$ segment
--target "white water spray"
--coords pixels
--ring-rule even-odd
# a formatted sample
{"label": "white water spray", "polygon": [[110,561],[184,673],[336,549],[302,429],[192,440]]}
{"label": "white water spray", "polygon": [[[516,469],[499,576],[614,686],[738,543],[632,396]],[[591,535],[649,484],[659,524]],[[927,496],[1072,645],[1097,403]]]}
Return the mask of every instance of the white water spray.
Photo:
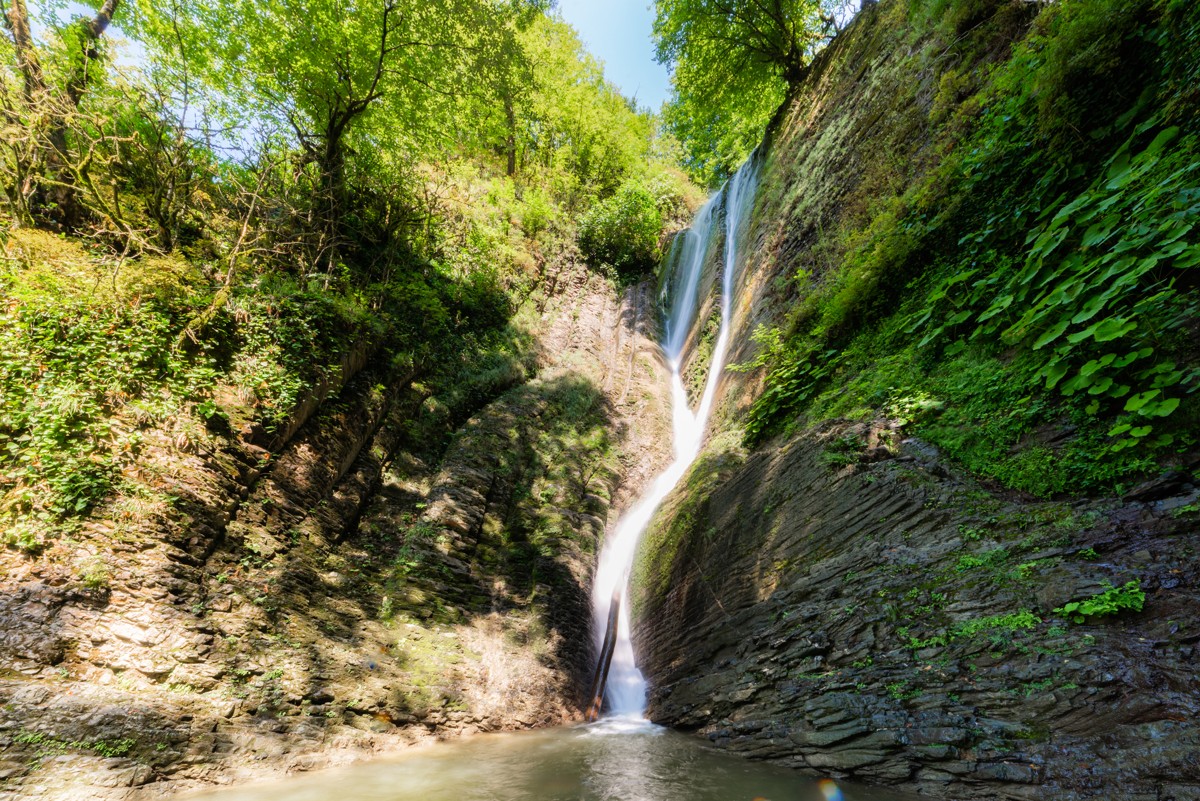
{"label": "white water spray", "polygon": [[[666,325],[663,349],[671,368],[674,450],[674,459],[670,466],[655,478],[648,492],[622,517],[612,535],[604,542],[593,587],[593,618],[599,638],[603,636],[611,599],[617,590],[625,601],[620,606],[616,642],[606,689],[609,713],[614,716],[642,718],[646,706],[646,683],[635,661],[631,640],[628,595],[629,575],[639,540],[661,502],[674,489],[699,453],[728,351],[730,319],[739,261],[738,236],[752,206],[758,177],[752,156],[717,195],[713,196],[698,213],[685,237],[676,262],[678,272],[670,286],[673,293]],[[702,270],[714,237],[710,233],[723,197],[725,212],[725,243],[721,299],[721,322],[703,394],[696,412],[691,411],[681,375],[682,351],[697,313],[697,296]]]}

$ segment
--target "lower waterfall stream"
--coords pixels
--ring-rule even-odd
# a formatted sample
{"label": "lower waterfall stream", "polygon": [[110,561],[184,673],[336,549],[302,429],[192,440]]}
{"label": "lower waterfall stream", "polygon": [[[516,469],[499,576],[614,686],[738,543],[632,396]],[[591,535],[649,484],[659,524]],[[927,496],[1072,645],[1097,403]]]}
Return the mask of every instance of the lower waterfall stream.
{"label": "lower waterfall stream", "polygon": [[[630,572],[641,536],[663,500],[678,484],[699,454],[729,346],[730,323],[739,259],[738,236],[753,203],[757,180],[756,160],[752,157],[698,212],[690,229],[682,233],[683,245],[673,249],[675,275],[668,276],[668,288],[674,290],[666,320],[663,350],[671,368],[674,461],[655,478],[648,491],[625,513],[602,548],[593,585],[593,621],[596,634],[603,638],[613,598],[627,598]],[[720,300],[720,327],[710,361],[706,383],[698,407],[692,412],[682,376],[684,351],[698,311],[701,277],[709,252],[719,241],[713,229],[724,207],[724,254]],[[629,604],[621,602],[611,666],[606,687],[607,708],[611,716],[641,718],[645,709],[646,685],[635,659],[631,639]]]}

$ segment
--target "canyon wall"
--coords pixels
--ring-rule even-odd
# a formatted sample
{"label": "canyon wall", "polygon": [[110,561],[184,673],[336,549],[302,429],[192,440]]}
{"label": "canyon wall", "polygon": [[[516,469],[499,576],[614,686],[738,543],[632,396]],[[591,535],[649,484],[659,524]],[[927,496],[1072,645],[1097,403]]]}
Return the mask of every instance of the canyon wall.
{"label": "canyon wall", "polygon": [[[695,732],[717,747],[824,775],[958,799],[1200,799],[1200,697],[1195,684],[1200,623],[1198,498],[1188,461],[1155,471],[1119,492],[1031,494],[975,473],[916,434],[915,417],[940,413],[880,403],[845,416],[798,412],[768,439],[743,436],[760,399],[803,385],[770,382],[770,339],[751,333],[799,331],[838,278],[838,265],[876,227],[905,213],[896,200],[931,180],[987,110],[974,92],[1037,27],[1038,7],[1025,3],[940,4],[975,8],[950,21],[922,16],[931,3],[873,3],[817,58],[807,79],[778,114],[760,150],[762,177],[735,305],[733,360],[741,369],[726,374],[707,448],[649,527],[634,576],[635,643],[650,685],[649,715],[657,722]],[[917,267],[942,256],[885,240],[862,307],[886,317],[885,287],[921,286]],[[1032,434],[1012,448],[1044,448],[1050,472],[1070,470],[1058,449],[1073,431],[1061,424]],[[866,321],[859,347],[880,365],[893,358],[903,329],[892,325],[872,343]],[[854,373],[840,369],[820,385],[828,409]],[[887,275],[889,247],[913,273]],[[703,313],[692,336],[699,348],[707,318]]]}
{"label": "canyon wall", "polygon": [[596,544],[607,522],[669,454],[669,408],[651,287],[644,284],[621,293],[582,266],[566,265],[515,317],[512,352],[529,367],[502,362],[501,379],[488,381],[448,448],[430,453],[421,421],[441,412],[421,375],[391,376],[368,345],[270,441],[250,431],[186,439],[155,431],[153,450],[137,462],[169,496],[169,501],[93,527],[39,558],[5,553],[0,591],[0,778],[3,790],[31,798],[142,798],[345,762],[428,739],[557,724],[576,719],[591,667],[588,591]]}

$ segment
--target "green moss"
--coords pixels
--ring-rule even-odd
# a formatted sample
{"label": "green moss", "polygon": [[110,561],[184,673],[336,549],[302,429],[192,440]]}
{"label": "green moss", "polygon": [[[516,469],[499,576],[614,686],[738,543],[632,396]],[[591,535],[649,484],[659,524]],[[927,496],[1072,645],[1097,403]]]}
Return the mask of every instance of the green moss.
{"label": "green moss", "polygon": [[679,485],[659,509],[640,542],[631,576],[633,591],[632,612],[639,617],[660,602],[671,585],[674,572],[687,562],[689,554],[697,564],[704,561],[696,555],[713,540],[713,533],[709,528],[708,504],[711,494],[743,463],[744,455],[734,432],[713,438],[696,460]]}
{"label": "green moss", "polygon": [[720,327],[720,305],[714,303],[714,307],[701,328],[699,338],[692,356],[682,378],[689,397],[696,404],[703,393],[708,376],[708,369],[715,346]]}

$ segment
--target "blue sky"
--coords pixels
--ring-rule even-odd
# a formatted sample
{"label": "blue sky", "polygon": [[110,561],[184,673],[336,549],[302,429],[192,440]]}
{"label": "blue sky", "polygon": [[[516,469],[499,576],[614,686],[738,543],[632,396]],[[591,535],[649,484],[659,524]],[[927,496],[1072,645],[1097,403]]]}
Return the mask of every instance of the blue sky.
{"label": "blue sky", "polygon": [[559,0],[558,7],[564,19],[576,29],[590,52],[604,62],[606,77],[618,86],[627,97],[636,96],[639,105],[657,112],[670,91],[668,71],[655,62],[651,34],[654,16],[651,0]]}

